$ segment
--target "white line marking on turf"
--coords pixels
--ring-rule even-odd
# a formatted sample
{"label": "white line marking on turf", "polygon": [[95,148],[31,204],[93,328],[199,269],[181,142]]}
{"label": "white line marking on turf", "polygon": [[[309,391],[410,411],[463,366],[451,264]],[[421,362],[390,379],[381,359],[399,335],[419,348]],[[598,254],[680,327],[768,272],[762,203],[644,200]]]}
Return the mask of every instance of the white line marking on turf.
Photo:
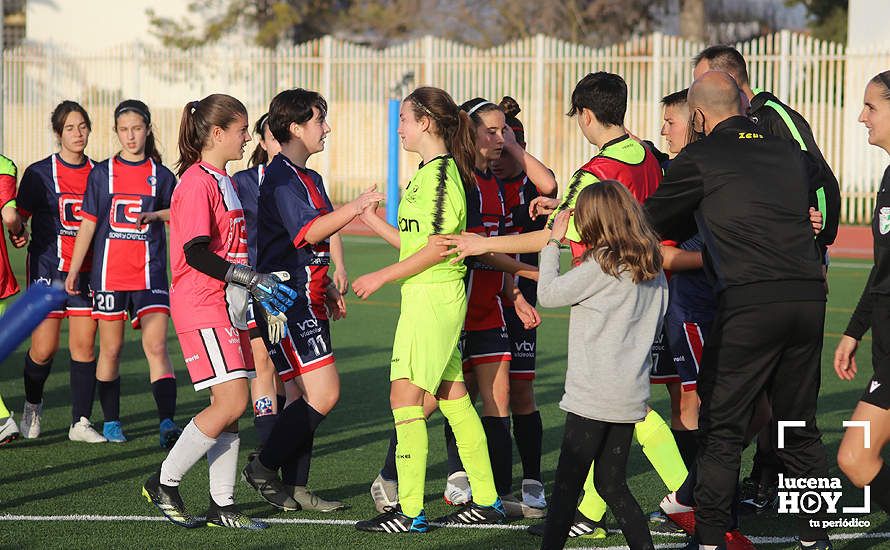
{"label": "white line marking on turf", "polygon": [[[83,514],[61,515],[24,515],[0,514],[0,521],[59,522],[122,522],[126,521],[139,522],[167,522],[166,518],[159,516],[107,515],[89,515]],[[303,524],[352,526],[359,520],[333,519],[286,518],[259,518],[263,521],[272,524]],[[890,532],[860,532],[858,533],[833,533],[830,537],[832,541],[874,539],[890,539]],[[447,529],[483,529],[506,530],[526,530],[528,525],[502,524],[500,525],[449,525]],[[749,539],[756,544],[771,545],[786,544],[796,542],[796,537],[761,537],[753,536]],[[682,548],[686,544],[670,543],[656,544],[656,548]],[[626,550],[628,546],[613,546],[611,547],[587,547],[588,549],[605,550]],[[684,535],[665,533],[655,533],[660,537],[679,537]],[[621,531],[608,529],[609,534],[617,534]]]}

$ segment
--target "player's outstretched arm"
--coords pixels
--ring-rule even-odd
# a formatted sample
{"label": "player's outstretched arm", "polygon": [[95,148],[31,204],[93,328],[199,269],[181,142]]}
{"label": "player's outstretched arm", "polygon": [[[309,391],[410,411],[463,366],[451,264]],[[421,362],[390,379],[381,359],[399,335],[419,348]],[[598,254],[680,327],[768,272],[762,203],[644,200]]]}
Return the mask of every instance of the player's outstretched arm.
{"label": "player's outstretched arm", "polygon": [[443,261],[442,254],[445,250],[445,246],[437,243],[443,236],[433,235],[428,238],[428,244],[417,252],[401,261],[360,277],[353,282],[353,290],[359,298],[365,299],[381,288],[384,284],[409,277],[417,274]]}
{"label": "player's outstretched arm", "polygon": [[491,253],[476,257],[479,261],[491,266],[500,271],[528,279],[537,281],[538,276],[538,267],[517,260],[512,256],[502,253]]}
{"label": "player's outstretched arm", "polygon": [[345,226],[363,211],[367,207],[375,206],[379,201],[385,199],[384,195],[376,191],[376,185],[372,185],[354,200],[328,214],[318,217],[312,224],[306,232],[304,239],[307,243],[314,244],[326,240]]}
{"label": "player's outstretched arm", "polygon": [[96,227],[96,222],[90,219],[85,217],[82,221],[76,236],[69,271],[65,281],[65,290],[70,295],[77,295],[79,292],[77,283],[79,274],[86,255],[91,245]]}
{"label": "player's outstretched arm", "polygon": [[364,209],[362,216],[362,221],[378,235],[395,248],[399,249],[401,245],[399,231],[384,220],[376,215],[376,208],[369,208]]}
{"label": "player's outstretched arm", "polygon": [[662,266],[664,270],[677,271],[685,271],[699,269],[703,268],[703,259],[700,251],[687,251],[674,246],[661,245],[661,250],[663,258]]}
{"label": "player's outstretched arm", "polygon": [[546,245],[549,233],[547,229],[524,233],[492,237],[482,237],[476,234],[465,232],[459,235],[452,235],[440,236],[436,243],[448,247],[440,252],[443,257],[458,254],[451,262],[456,263],[470,256],[480,256],[484,254],[496,252],[507,253],[537,253]]}

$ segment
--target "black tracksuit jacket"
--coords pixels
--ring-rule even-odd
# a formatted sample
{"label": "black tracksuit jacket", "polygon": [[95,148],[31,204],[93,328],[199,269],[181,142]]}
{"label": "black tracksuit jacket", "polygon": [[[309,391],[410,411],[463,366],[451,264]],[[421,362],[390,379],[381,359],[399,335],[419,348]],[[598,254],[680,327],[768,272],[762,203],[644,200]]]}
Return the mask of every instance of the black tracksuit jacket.
{"label": "black tracksuit jacket", "polygon": [[824,227],[816,239],[823,250],[833,243],[837,235],[841,203],[841,198],[838,181],[815,141],[811,127],[804,117],[770,93],[759,90],[751,100],[748,115],[757,125],[771,135],[795,141],[801,150],[809,153],[815,159],[819,169],[814,176],[815,180],[811,184],[816,193],[816,202],[814,206],[823,213]]}
{"label": "black tracksuit jacket", "polygon": [[772,302],[825,300],[824,279],[821,266],[821,254],[809,222],[808,209],[815,192],[811,184],[819,168],[811,157],[801,152],[796,143],[766,134],[750,120],[741,115],[721,121],[707,137],[688,145],[672,162],[657,190],[643,204],[654,228],[661,238],[682,242],[699,230],[705,244],[703,252],[705,267],[713,281],[721,304],[726,307]]}

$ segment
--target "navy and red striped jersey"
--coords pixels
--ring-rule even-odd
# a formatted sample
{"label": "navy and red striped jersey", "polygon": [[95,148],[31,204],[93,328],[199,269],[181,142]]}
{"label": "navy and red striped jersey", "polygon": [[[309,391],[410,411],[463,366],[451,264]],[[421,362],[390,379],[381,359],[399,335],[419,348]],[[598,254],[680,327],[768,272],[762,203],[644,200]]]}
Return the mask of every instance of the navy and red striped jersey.
{"label": "navy and red striped jersey", "polygon": [[243,209],[246,225],[248,244],[248,261],[250,266],[256,266],[257,256],[257,233],[258,227],[257,220],[258,210],[259,188],[264,178],[265,165],[261,164],[235,173],[232,178]]}
{"label": "navy and red striped jersey", "polygon": [[[89,174],[95,163],[87,157],[81,165],[67,164],[57,153],[52,155],[29,166],[24,172],[17,195],[17,207],[21,215],[26,218],[31,217],[31,238],[28,251],[31,256],[54,258],[59,272],[68,272],[76,236],[82,220],[81,211]],[[81,268],[80,273],[91,271],[91,251],[86,257]]]}
{"label": "navy and red striped jersey", "polygon": [[136,224],[140,213],[168,209],[176,182],[173,172],[149,158],[134,163],[115,156],[95,165],[90,173],[82,209],[82,217],[96,222],[96,230],[93,240],[93,264],[91,274],[91,287],[95,290],[126,291],[168,288],[166,235],[163,223],[146,224],[137,229]]}
{"label": "navy and red striped jersey", "polygon": [[[486,330],[505,326],[500,294],[503,286],[504,273],[474,259],[467,258],[467,292],[468,306],[464,330]],[[467,191],[467,231],[490,237],[504,234],[507,211],[498,181],[490,171],[482,172],[474,170],[475,187]]]}
{"label": "navy and red striped jersey", "polygon": [[[543,229],[546,225],[546,218],[542,216],[536,220],[532,220],[529,214],[529,204],[532,200],[540,195],[535,185],[523,171],[514,177],[497,180],[501,186],[507,212],[505,225],[507,234],[523,233]],[[537,254],[530,254],[527,256],[534,256],[535,265],[537,265]]]}
{"label": "navy and red striped jersey", "polygon": [[296,166],[282,154],[278,154],[267,166],[262,184],[259,188],[257,248],[257,270],[263,272],[287,271],[291,279],[285,283],[297,290],[301,297],[293,307],[310,307],[313,314],[319,319],[328,319],[324,304],[324,293],[329,282],[328,271],[330,260],[330,248],[328,239],[312,244],[305,240],[305,236],[312,224],[320,217],[333,211],[333,207],[327,195],[320,175],[313,170]]}
{"label": "navy and red striped jersey", "polygon": [[[520,172],[518,175],[498,181],[501,186],[507,213],[505,224],[505,230],[507,234],[513,234],[529,232],[544,229],[547,221],[546,216],[540,216],[535,220],[531,219],[529,212],[529,203],[540,194],[534,183],[527,176],[524,172]],[[514,281],[527,301],[532,304],[536,304],[537,294],[537,281],[515,276]],[[538,266],[538,253],[524,253],[516,256],[519,261],[534,266]],[[506,307],[512,307],[512,303],[506,303]]]}

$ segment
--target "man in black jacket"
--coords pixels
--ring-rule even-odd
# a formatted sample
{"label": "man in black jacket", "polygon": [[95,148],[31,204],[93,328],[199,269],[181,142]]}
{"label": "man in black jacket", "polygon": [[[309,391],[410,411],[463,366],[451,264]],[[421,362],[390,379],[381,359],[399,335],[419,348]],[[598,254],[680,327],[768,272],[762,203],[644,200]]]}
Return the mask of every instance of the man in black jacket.
{"label": "man in black jacket", "polygon": [[[805,421],[805,427],[785,429],[785,447],[779,451],[791,477],[827,478],[826,456],[815,421],[825,309],[825,290],[820,256],[807,215],[814,166],[793,142],[769,136],[743,115],[739,88],[730,75],[719,71],[706,72],[689,89],[689,104],[694,129],[706,137],[688,145],[673,161],[660,187],[644,202],[647,213],[661,238],[681,242],[698,230],[704,241],[705,267],[714,282],[719,304],[712,331],[705,345],[698,385],[701,399],[698,480],[695,488],[697,540],[706,548],[720,547],[730,526],[730,510],[736,491],[743,441],[757,401],[765,391],[771,399],[775,420]],[[800,540],[828,545],[825,529],[811,527],[806,516],[798,519]]]}
{"label": "man in black jacket", "polygon": [[[819,167],[815,181],[810,183],[815,192],[811,197],[811,205],[824,214],[824,227],[816,238],[823,254],[826,274],[828,261],[827,247],[834,242],[837,234],[840,210],[840,194],[838,182],[816,143],[811,127],[804,117],[769,92],[752,88],[749,82],[746,61],[740,52],[731,46],[719,45],[706,48],[695,57],[693,75],[697,77],[710,70],[718,70],[730,73],[749,102],[747,114],[752,121],[769,134],[796,142],[801,150],[811,155]],[[774,509],[777,501],[778,473],[785,471],[776,453],[777,427],[775,421],[769,422],[769,404],[761,403],[754,426],[757,430],[761,423],[765,424],[757,438],[757,447],[750,476],[743,481],[739,509],[742,514],[759,514]]]}
{"label": "man in black jacket", "polygon": [[718,45],[706,48],[694,58],[693,79],[697,78],[706,72],[716,70],[727,72],[732,76],[750,104],[747,111],[748,117],[762,129],[771,135],[794,141],[802,151],[810,153],[819,164],[818,181],[814,182],[816,191],[817,204],[811,205],[824,214],[824,226],[816,239],[824,253],[836,238],[839,220],[841,199],[838,182],[815,140],[811,127],[805,118],[770,92],[752,88],[749,82],[746,61],[739,51],[730,46]]}

